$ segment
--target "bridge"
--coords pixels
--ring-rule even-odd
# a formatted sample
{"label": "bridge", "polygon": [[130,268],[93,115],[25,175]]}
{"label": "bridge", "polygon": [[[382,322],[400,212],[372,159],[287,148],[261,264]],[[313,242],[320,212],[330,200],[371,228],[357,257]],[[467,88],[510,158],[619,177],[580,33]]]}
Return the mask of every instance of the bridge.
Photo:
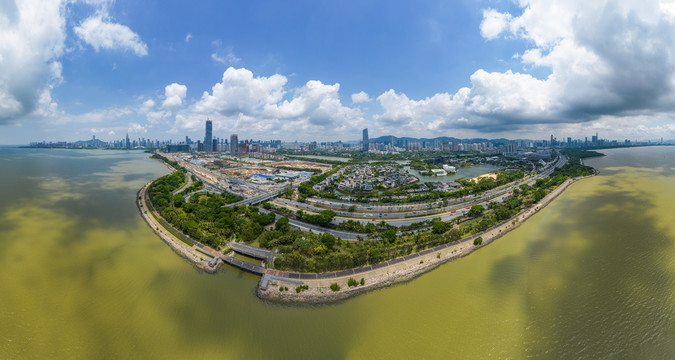
{"label": "bridge", "polygon": [[269,250],[244,244],[232,241],[228,244],[234,251],[240,254],[249,256],[254,258],[261,259],[265,259],[269,261],[270,267],[273,263],[274,257],[279,255],[273,251]]}
{"label": "bridge", "polygon": [[277,192],[269,192],[271,193],[267,193],[246,199],[233,203],[224,205],[225,206],[233,207],[241,205],[252,205],[259,204],[275,197],[279,195],[279,193]]}

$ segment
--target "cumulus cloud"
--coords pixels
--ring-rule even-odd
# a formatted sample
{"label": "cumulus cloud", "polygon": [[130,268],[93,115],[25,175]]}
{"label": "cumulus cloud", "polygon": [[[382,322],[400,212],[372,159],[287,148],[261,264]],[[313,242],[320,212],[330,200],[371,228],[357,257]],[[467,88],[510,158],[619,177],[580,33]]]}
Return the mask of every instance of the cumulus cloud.
{"label": "cumulus cloud", "polygon": [[191,38],[192,40],[193,35],[191,33],[187,33],[185,37],[185,42],[187,42],[185,43],[190,42]]}
{"label": "cumulus cloud", "polygon": [[51,90],[61,82],[61,65],[58,59],[63,55],[65,35],[64,3],[59,1],[44,2],[36,0],[9,1],[3,1],[0,6],[0,124],[1,124],[34,112],[38,115],[50,114],[56,112],[56,104],[51,101]]}
{"label": "cumulus cloud", "polygon": [[493,9],[487,9],[483,11],[483,19],[480,25],[480,30],[481,34],[484,38],[488,40],[492,40],[498,37],[509,25],[511,19],[511,15],[507,13],[501,13]]}
{"label": "cumulus cloud", "polygon": [[127,26],[112,22],[101,14],[97,14],[86,19],[78,26],[73,29],[77,36],[91,46],[98,52],[100,49],[130,51],[139,56],[144,56],[148,54],[147,46],[141,39],[139,35],[134,32]]}
{"label": "cumulus cloud", "polygon": [[371,102],[372,100],[369,96],[368,94],[363,91],[361,91],[361,92],[353,94],[352,94],[351,98],[353,104],[360,103]]}
{"label": "cumulus cloud", "polygon": [[277,74],[267,77],[254,77],[252,72],[244,68],[236,69],[230,66],[223,74],[221,82],[214,85],[211,92],[204,92],[202,97],[195,107],[197,111],[206,113],[211,112],[217,112],[223,115],[234,115],[241,114],[250,115],[261,112],[266,106],[276,103],[281,100],[285,92],[283,87],[287,82],[287,77]]}
{"label": "cumulus cloud", "polygon": [[279,74],[268,76],[254,76],[252,72],[244,68],[237,69],[230,66],[223,74],[222,81],[213,86],[211,92],[204,92],[201,99],[187,112],[177,115],[175,128],[188,129],[195,129],[203,126],[204,118],[208,115],[214,120],[214,129],[226,128],[231,131],[241,129],[247,132],[272,136],[276,134],[288,135],[301,133],[305,136],[319,136],[327,138],[362,125],[363,119],[361,110],[342,105],[339,95],[340,84],[325,84],[317,80],[311,80],[302,86],[294,89],[286,89],[287,78]]}
{"label": "cumulus cloud", "polygon": [[[401,125],[409,121],[421,121],[427,129],[442,128],[471,128],[489,132],[512,130],[544,124],[569,124],[594,121],[599,118],[633,118],[637,116],[659,116],[672,113],[675,108],[675,20],[671,7],[657,1],[587,1],[575,0],[560,2],[537,0],[518,1],[522,14],[503,13],[493,9],[484,10],[480,33],[488,41],[502,37],[523,40],[528,49],[516,57],[521,60],[525,71],[490,72],[480,69],[471,74],[471,86],[457,91],[454,95],[438,94],[426,99],[416,101],[390,90],[377,98],[385,112],[374,118],[383,125]],[[534,68],[549,75],[536,77],[526,71]]]}
{"label": "cumulus cloud", "polygon": [[339,84],[328,85],[316,80],[310,80],[302,87],[296,91],[296,95],[293,99],[284,101],[280,104],[271,104],[266,107],[265,112],[270,117],[282,119],[288,119],[308,121],[311,125],[326,126],[331,126],[340,125],[352,118],[360,116],[360,111],[343,106],[339,99]]}
{"label": "cumulus cloud", "polygon": [[174,110],[182,105],[187,93],[187,86],[176,83],[169,84],[165,88],[165,96],[166,98],[163,103],[162,106],[170,110]]}

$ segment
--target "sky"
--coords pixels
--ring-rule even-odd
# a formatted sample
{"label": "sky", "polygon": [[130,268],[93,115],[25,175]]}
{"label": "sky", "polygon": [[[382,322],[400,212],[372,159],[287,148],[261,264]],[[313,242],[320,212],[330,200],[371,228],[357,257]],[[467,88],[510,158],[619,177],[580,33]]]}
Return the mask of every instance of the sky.
{"label": "sky", "polygon": [[240,139],[319,141],[358,140],[364,127],[369,129],[370,138],[385,135],[434,138],[439,136],[523,139],[586,138],[598,132],[601,138],[640,140],[675,138],[675,1],[631,0],[570,0],[342,1],[95,0],[0,0],[0,144],[23,144],[33,141],[79,140],[137,138],[203,140],[205,119],[212,119],[215,137],[226,138],[236,132]]}

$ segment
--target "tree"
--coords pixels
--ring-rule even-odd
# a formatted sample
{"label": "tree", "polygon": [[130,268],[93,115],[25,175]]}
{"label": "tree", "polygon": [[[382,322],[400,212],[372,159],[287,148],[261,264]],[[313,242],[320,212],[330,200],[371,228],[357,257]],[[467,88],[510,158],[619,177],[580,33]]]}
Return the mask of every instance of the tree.
{"label": "tree", "polygon": [[275,227],[275,229],[282,232],[283,233],[287,233],[290,229],[289,219],[286,217],[282,217],[276,222]]}
{"label": "tree", "polygon": [[354,212],[356,211],[356,207],[357,206],[353,205],[349,207],[348,210],[350,212]]}
{"label": "tree", "polygon": [[385,240],[387,240],[390,244],[394,242],[396,239],[396,230],[394,229],[390,229],[381,233],[381,237]]}
{"label": "tree", "polygon": [[447,231],[447,225],[445,222],[438,220],[436,221],[434,221],[432,225],[432,231],[437,234],[441,234]]}
{"label": "tree", "polygon": [[485,209],[482,205],[473,205],[467,214],[468,216],[472,217],[476,217],[481,215]]}
{"label": "tree", "polygon": [[332,234],[328,233],[323,233],[320,239],[321,243],[327,247],[328,249],[332,249],[336,242],[335,238]]}
{"label": "tree", "polygon": [[319,213],[319,219],[318,217],[319,222],[323,225],[326,225],[330,223],[333,219],[336,214],[334,211],[330,210],[324,210]]}
{"label": "tree", "polygon": [[546,194],[544,190],[540,188],[535,191],[534,192],[534,198],[535,202],[537,202],[541,200]]}
{"label": "tree", "polygon": [[263,227],[256,222],[252,221],[247,221],[242,224],[240,234],[241,239],[246,242],[251,242],[260,235],[263,231]]}
{"label": "tree", "polygon": [[174,207],[181,207],[185,202],[185,200],[183,196],[178,194],[173,197]]}

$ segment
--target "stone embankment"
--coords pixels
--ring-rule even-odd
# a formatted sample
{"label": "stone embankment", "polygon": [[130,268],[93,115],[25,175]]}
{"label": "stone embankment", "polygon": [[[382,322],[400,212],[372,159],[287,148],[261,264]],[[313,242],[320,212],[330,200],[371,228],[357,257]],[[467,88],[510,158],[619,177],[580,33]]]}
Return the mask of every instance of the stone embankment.
{"label": "stone embankment", "polygon": [[193,264],[198,269],[208,273],[215,273],[222,262],[219,259],[219,264],[213,267],[209,266],[209,257],[197,251],[194,246],[190,246],[173,235],[160,223],[157,220],[152,214],[152,210],[147,208],[145,200],[145,194],[147,189],[152,182],[150,182],[143,187],[138,193],[136,199],[138,208],[143,218],[151,229],[171,248],[179,255]]}
{"label": "stone embankment", "polygon": [[[537,203],[519,213],[515,216],[487,230],[457,242],[426,250],[424,255],[373,270],[345,276],[322,279],[303,279],[303,285],[307,285],[309,289],[296,293],[297,282],[284,281],[277,278],[264,290],[258,285],[257,294],[261,299],[274,302],[305,304],[316,304],[336,302],[369,291],[408,281],[449,261],[469,254],[475,250],[488,244],[519,226],[542,209],[563,192],[570,184],[593,175],[567,180]],[[334,292],[330,286],[335,283],[339,285],[340,290]],[[354,279],[358,285],[350,287],[348,283],[350,278]],[[473,240],[482,237],[482,244],[474,245]],[[279,291],[281,286],[288,287],[288,291]],[[364,285],[359,285],[363,277]]]}

